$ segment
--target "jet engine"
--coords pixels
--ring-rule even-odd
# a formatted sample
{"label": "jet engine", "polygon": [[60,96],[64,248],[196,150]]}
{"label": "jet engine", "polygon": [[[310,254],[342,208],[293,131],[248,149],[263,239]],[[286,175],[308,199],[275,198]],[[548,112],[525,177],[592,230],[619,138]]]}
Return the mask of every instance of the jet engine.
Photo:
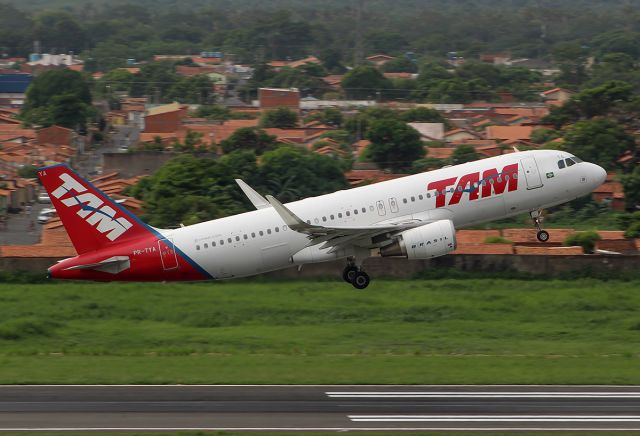
{"label": "jet engine", "polygon": [[452,220],[440,220],[435,222],[423,225],[400,233],[391,244],[385,246],[380,248],[380,256],[385,257],[395,256],[404,257],[410,259],[428,259],[448,254],[456,249],[455,229]]}

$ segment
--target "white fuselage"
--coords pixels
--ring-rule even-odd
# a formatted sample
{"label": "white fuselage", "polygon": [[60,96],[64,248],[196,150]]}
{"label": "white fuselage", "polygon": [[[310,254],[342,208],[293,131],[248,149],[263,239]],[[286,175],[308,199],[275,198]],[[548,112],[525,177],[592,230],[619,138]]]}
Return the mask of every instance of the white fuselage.
{"label": "white fuselage", "polygon": [[[303,220],[319,226],[367,226],[413,220],[427,223],[443,219],[452,220],[456,229],[557,205],[587,194],[604,181],[603,170],[596,165],[585,162],[560,169],[558,161],[572,156],[565,152],[549,150],[513,153],[374,184],[297,201],[285,205]],[[291,257],[309,243],[306,235],[289,229],[279,214],[271,207],[172,230],[161,230],[162,234],[173,241],[175,245],[216,279],[247,276],[292,266]],[[497,193],[489,187],[490,195],[481,196],[483,174],[494,168],[500,174],[506,166],[517,164],[517,189]],[[439,202],[434,189],[427,189],[432,183],[448,179],[457,180],[447,187],[444,196]],[[461,176],[479,173],[480,185],[470,184],[458,188]],[[449,204],[455,194],[459,201]],[[494,183],[488,177],[483,183]]]}

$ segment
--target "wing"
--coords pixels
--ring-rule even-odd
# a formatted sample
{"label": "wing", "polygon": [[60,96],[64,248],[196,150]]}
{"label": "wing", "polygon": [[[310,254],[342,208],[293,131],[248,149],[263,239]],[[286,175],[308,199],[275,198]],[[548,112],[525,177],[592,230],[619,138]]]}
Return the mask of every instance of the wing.
{"label": "wing", "polygon": [[[308,246],[316,245],[322,243],[321,249],[331,248],[330,252],[334,251],[345,245],[353,245],[370,248],[373,248],[390,239],[394,235],[404,230],[428,223],[425,221],[416,220],[400,221],[378,225],[366,226],[329,226],[331,227],[310,224],[302,220],[289,209],[272,196],[267,195],[267,199],[289,228],[297,232],[306,234],[310,241]],[[372,241],[374,237],[379,237],[379,241],[375,243]]]}
{"label": "wing", "polygon": [[235,179],[236,182],[256,209],[262,209],[271,207],[268,201],[241,179]]}

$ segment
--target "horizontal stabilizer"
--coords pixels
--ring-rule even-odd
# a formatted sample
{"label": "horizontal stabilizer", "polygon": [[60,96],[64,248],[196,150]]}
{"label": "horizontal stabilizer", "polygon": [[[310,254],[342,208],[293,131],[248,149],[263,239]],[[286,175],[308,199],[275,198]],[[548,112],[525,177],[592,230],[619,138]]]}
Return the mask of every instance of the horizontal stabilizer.
{"label": "horizontal stabilizer", "polygon": [[266,199],[247,184],[243,180],[239,179],[235,179],[236,182],[256,209],[263,209],[271,207],[271,205]]}
{"label": "horizontal stabilizer", "polygon": [[129,268],[130,268],[130,260],[128,256],[115,256],[104,260],[100,262],[89,264],[77,265],[64,269],[67,270],[83,270],[83,269],[99,271],[108,273],[112,274],[116,274]]}

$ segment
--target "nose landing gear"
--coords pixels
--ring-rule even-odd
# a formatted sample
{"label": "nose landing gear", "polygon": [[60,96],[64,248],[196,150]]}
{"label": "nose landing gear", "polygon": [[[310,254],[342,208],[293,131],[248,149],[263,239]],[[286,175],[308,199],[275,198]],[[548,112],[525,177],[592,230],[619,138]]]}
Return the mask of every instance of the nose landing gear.
{"label": "nose landing gear", "polygon": [[359,267],[356,264],[352,259],[349,262],[343,271],[343,278],[346,282],[350,283],[357,289],[364,289],[370,284],[370,279],[368,275]]}
{"label": "nose landing gear", "polygon": [[550,237],[549,233],[541,228],[541,224],[543,220],[542,214],[542,210],[530,211],[530,215],[537,230],[537,236],[536,234],[537,239],[541,242],[547,242]]}

